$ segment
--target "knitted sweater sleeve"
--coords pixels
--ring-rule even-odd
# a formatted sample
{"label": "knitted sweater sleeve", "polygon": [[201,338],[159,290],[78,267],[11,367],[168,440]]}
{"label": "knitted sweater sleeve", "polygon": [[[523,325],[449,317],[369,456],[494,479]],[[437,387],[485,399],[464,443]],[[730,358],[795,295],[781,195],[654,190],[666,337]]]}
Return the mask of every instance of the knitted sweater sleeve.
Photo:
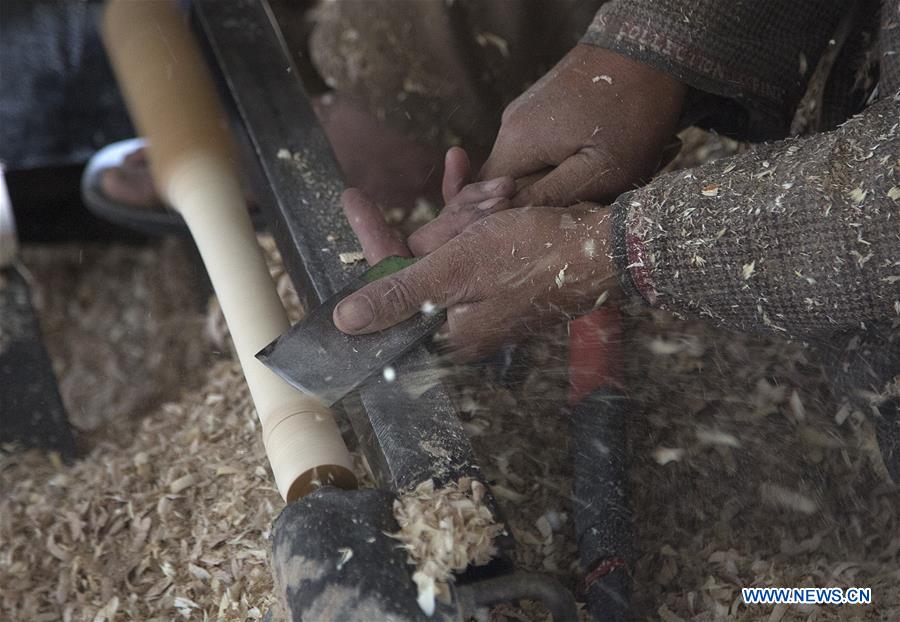
{"label": "knitted sweater sleeve", "polygon": [[900,91],[874,104],[832,132],[762,145],[748,152],[682,172],[662,175],[645,187],[621,196],[614,206],[616,243],[623,281],[650,303],[684,315],[703,316],[739,330],[767,329],[799,338],[862,326],[875,321],[900,320]]}

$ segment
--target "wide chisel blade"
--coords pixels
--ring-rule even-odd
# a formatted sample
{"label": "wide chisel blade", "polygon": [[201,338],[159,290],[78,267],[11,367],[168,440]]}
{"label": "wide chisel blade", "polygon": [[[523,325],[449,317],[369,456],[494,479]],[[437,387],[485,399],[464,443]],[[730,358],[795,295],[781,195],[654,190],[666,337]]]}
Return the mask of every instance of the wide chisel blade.
{"label": "wide chisel blade", "polygon": [[291,384],[304,392],[315,395],[329,406],[335,403],[375,373],[384,373],[385,368],[436,331],[447,318],[443,311],[426,313],[422,312],[386,330],[366,335],[348,335],[336,329],[332,318],[334,309],[342,299],[375,280],[411,265],[416,259],[396,257],[389,257],[371,268],[338,293],[310,311],[307,316],[258,353],[257,358]]}

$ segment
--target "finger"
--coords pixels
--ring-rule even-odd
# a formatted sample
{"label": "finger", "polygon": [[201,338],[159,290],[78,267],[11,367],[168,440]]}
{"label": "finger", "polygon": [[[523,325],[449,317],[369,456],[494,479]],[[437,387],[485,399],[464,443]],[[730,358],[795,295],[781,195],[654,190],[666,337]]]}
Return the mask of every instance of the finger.
{"label": "finger", "polygon": [[444,173],[442,185],[442,193],[445,204],[452,202],[461,189],[468,183],[471,171],[471,167],[470,160],[466,151],[459,147],[452,147],[446,152],[445,159]]}
{"label": "finger", "polygon": [[456,205],[475,204],[492,198],[503,197],[509,198],[516,192],[516,183],[511,177],[505,176],[497,178],[469,184],[460,190],[451,203]]}
{"label": "finger", "polygon": [[393,256],[409,257],[411,254],[401,235],[387,224],[380,209],[362,192],[355,188],[351,188],[342,193],[341,202],[345,214],[362,247],[366,260],[370,265],[374,265],[386,257]]}
{"label": "finger", "polygon": [[415,256],[422,256],[431,253],[458,235],[470,225],[480,219],[497,212],[509,209],[511,205],[510,200],[504,197],[497,197],[472,205],[460,206],[456,209],[444,211],[435,219],[415,231],[408,239],[409,248]]}
{"label": "finger", "polygon": [[431,252],[457,235],[475,221],[490,214],[510,207],[508,199],[516,192],[516,182],[507,176],[492,180],[469,184],[458,193],[452,203],[446,206],[437,218],[420,228],[409,237],[408,244],[414,255],[421,256]]}
{"label": "finger", "polygon": [[460,285],[469,282],[469,264],[466,260],[470,254],[456,244],[448,244],[409,267],[394,274],[369,284],[341,301],[334,310],[333,321],[338,329],[349,334],[364,334],[379,331],[403,321],[421,310],[426,302],[440,309],[459,302]]}

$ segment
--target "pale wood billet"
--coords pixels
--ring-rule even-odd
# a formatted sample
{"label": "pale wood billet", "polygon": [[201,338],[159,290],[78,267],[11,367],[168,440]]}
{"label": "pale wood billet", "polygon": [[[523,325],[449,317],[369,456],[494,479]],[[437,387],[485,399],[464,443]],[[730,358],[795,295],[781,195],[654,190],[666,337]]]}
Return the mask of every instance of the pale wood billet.
{"label": "pale wood billet", "polygon": [[288,320],[255,237],[241,191],[233,142],[209,73],[184,17],[173,0],[111,0],[106,6],[103,33],[112,64],[134,122],[149,144],[149,159],[156,185],[165,200],[182,214],[194,238],[215,289],[261,422],[263,438],[279,491],[288,502],[310,491],[317,483],[331,483],[344,487],[355,486],[351,459],[332,414],[318,399],[296,391],[255,359],[256,353],[288,328]]}

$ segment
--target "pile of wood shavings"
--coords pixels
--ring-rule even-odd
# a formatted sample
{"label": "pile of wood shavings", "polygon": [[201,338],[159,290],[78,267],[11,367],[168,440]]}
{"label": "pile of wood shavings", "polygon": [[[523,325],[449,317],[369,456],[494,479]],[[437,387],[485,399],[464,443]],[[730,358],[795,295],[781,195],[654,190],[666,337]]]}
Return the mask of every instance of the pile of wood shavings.
{"label": "pile of wood shavings", "polygon": [[495,522],[492,513],[484,503],[485,488],[479,481],[464,477],[455,483],[436,490],[433,479],[423,482],[411,492],[403,495],[393,504],[394,515],[400,527],[399,532],[392,534],[408,552],[408,562],[417,566],[412,578],[418,588],[418,603],[425,614],[430,615],[434,612],[436,599],[449,603],[449,581],[453,581],[453,572],[463,572],[470,564],[478,566],[487,564],[497,552],[493,539],[503,531],[503,526]]}
{"label": "pile of wood shavings", "polygon": [[52,358],[61,393],[71,423],[81,432],[101,432],[115,426],[117,431],[130,424],[128,420],[145,413],[199,384],[210,359],[210,349],[202,335],[206,297],[197,286],[199,263],[191,258],[187,240],[168,239],[142,246],[95,245],[24,246],[23,261],[32,275],[32,292],[40,317],[43,338]]}
{"label": "pile of wood shavings", "polygon": [[235,363],[223,362],[210,369],[205,386],[177,403],[169,403],[143,420],[129,448],[103,441],[73,467],[61,467],[36,452],[4,456],[0,461],[0,594],[0,617],[9,620],[159,620],[212,618],[227,620],[259,619],[270,604],[272,584],[268,563],[270,526],[282,503],[269,474],[256,417],[240,371]]}
{"label": "pile of wood shavings", "polygon": [[[632,476],[640,551],[635,577],[641,587],[634,600],[641,611],[668,620],[829,620],[840,619],[885,620],[900,618],[900,488],[888,481],[868,416],[835,399],[813,351],[778,339],[717,331],[700,322],[681,322],[663,313],[646,312],[634,319],[640,332],[629,370],[637,405],[633,435]],[[744,607],[740,602],[741,586],[872,586],[875,602],[871,607]]]}
{"label": "pile of wood shavings", "polygon": [[[138,425],[122,427],[122,437],[113,437],[101,428],[91,439],[93,448],[70,467],[38,451],[0,455],[0,619],[38,621],[63,620],[103,622],[115,620],[165,621],[177,619],[260,620],[272,603],[269,530],[283,503],[275,488],[261,441],[257,418],[239,367],[228,355],[227,332],[214,304],[205,331],[182,329],[185,341],[208,355],[218,341],[223,355],[217,363],[197,366],[200,389],[169,394],[180,399],[150,410]],[[92,322],[109,327],[124,310],[139,316],[147,298],[142,287],[187,291],[196,286],[180,269],[170,270],[167,283],[156,272],[156,262],[147,248],[96,249],[91,261],[111,267],[117,259],[130,268],[110,271],[104,287],[118,288],[118,303],[90,306]],[[56,288],[44,287],[43,296],[49,299],[51,327],[60,326],[53,339],[69,340],[71,350],[55,351],[55,362],[87,361],[103,338],[70,339],[83,323],[56,321]],[[142,412],[116,398],[126,380],[112,373],[104,379],[96,402],[108,427]],[[31,258],[49,276],[69,270],[76,288],[82,278],[98,278],[91,268],[81,273],[70,263],[78,249],[32,249]],[[270,239],[262,239],[272,273],[290,315],[296,320],[302,311]],[[358,475],[363,482],[372,480],[358,460]],[[174,314],[167,320],[177,325],[181,316]],[[160,327],[153,317],[147,332]]]}

